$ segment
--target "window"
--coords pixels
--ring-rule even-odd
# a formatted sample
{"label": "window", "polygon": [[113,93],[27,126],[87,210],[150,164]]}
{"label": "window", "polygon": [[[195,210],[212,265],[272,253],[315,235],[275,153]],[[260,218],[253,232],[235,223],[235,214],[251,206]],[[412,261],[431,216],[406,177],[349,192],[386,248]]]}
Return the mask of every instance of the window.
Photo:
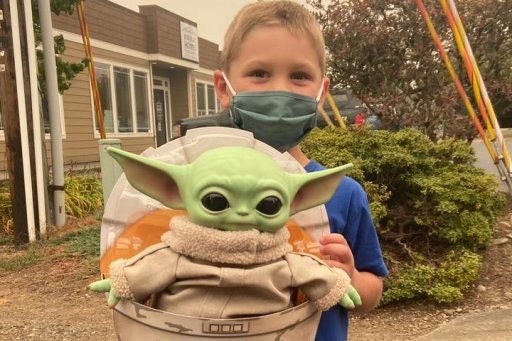
{"label": "window", "polygon": [[149,121],[149,106],[147,92],[147,81],[146,74],[142,72],[134,71],[135,97],[136,108],[137,128],[137,132],[149,132],[150,128]]}
{"label": "window", "polygon": [[[104,127],[106,133],[114,133],[113,116],[113,110],[111,92],[111,87],[109,66],[105,64],[95,63],[95,70],[98,87],[101,103],[102,108],[104,116]],[[97,122],[96,124],[96,129],[99,130]]]}
{"label": "window", "polygon": [[196,96],[197,112],[197,116],[209,115],[213,114],[217,112],[217,99],[215,91],[213,84],[211,84],[200,82],[196,82]]}
{"label": "window", "polygon": [[115,92],[116,96],[117,116],[119,132],[133,132],[133,121],[130,84],[130,70],[125,68],[114,67]]}
{"label": "window", "polygon": [[[150,118],[148,90],[149,92],[148,76],[148,72],[135,70],[125,67],[96,62],[95,67],[96,75],[101,101],[104,117],[104,127],[106,133],[145,133],[150,132]],[[95,129],[99,130],[98,122]]]}

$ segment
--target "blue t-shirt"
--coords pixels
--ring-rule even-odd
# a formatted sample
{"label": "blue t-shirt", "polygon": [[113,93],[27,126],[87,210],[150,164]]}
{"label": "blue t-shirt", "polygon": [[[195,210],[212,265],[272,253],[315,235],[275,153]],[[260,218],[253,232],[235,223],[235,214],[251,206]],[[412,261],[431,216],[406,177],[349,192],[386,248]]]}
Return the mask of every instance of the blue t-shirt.
{"label": "blue t-shirt", "polygon": [[[384,262],[376,231],[374,227],[366,194],[360,185],[350,177],[345,176],[332,197],[325,205],[327,211],[331,232],[343,235],[351,248],[354,257],[356,270],[370,272],[378,276],[386,276],[388,272]],[[346,310],[338,304],[322,314],[315,341],[340,341],[347,340],[348,330],[348,315]],[[311,160],[305,167],[306,172],[320,171],[326,168]]]}

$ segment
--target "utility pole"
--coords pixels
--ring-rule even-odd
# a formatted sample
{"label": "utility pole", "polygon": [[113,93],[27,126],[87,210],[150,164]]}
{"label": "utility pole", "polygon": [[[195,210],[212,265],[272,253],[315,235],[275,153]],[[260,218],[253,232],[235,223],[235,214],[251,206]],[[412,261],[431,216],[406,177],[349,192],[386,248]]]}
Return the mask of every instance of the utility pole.
{"label": "utility pole", "polygon": [[64,186],[65,182],[62,140],[62,132],[60,124],[60,106],[58,96],[58,86],[57,71],[54,47],[54,41],[52,33],[51,6],[49,0],[38,0],[39,10],[39,16],[41,28],[41,36],[43,48],[45,75],[48,101],[50,116],[51,144],[52,158],[53,192],[54,222],[57,227],[62,227],[65,223],[65,199]]}
{"label": "utility pole", "polygon": [[29,242],[29,223],[27,217],[27,211],[25,185],[25,179],[23,169],[23,154],[21,138],[21,130],[19,116],[19,108],[15,66],[12,27],[19,24],[11,22],[11,13],[9,0],[0,0],[0,100],[1,106],[5,140],[7,164],[7,171],[9,179],[14,226],[14,235],[15,243],[19,245]]}

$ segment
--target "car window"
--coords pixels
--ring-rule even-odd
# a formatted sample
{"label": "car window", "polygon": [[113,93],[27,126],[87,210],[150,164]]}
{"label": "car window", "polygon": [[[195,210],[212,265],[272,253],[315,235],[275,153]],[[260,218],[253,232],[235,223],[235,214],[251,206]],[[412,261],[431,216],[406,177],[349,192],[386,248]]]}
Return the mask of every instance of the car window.
{"label": "car window", "polygon": [[348,102],[349,100],[348,95],[344,94],[337,94],[333,96],[333,99],[337,102]]}
{"label": "car window", "polygon": [[[332,95],[332,97],[335,102],[338,109],[342,109],[344,108],[351,107],[349,97],[347,94],[336,94]],[[324,110],[331,110],[330,106],[327,100],[326,99],[323,106]]]}

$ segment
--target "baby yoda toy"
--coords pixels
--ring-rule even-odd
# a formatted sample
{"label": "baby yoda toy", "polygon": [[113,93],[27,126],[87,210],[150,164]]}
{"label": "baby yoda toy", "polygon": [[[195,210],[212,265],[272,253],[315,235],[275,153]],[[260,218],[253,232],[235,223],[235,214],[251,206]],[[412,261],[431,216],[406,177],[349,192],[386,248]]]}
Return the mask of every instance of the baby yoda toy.
{"label": "baby yoda toy", "polygon": [[205,152],[189,165],[173,165],[113,148],[108,148],[108,153],[117,160],[123,169],[130,184],[138,190],[172,209],[185,209],[189,215],[172,218],[170,230],[161,237],[162,242],[148,248],[130,259],[119,259],[110,265],[110,278],[92,283],[90,289],[97,292],[109,292],[108,303],[113,308],[121,298],[144,302],[153,296],[154,308],[183,315],[213,318],[233,318],[257,316],[278,312],[290,307],[293,289],[298,288],[322,311],[338,303],[347,308],[361,304],[359,296],[351,285],[349,276],[340,269],[331,268],[312,255],[292,252],[288,243],[289,233],[285,224],[291,214],[325,203],[332,195],[350,164],[332,169],[306,174],[287,174],[267,155],[254,149],[241,147],[222,147]]}

